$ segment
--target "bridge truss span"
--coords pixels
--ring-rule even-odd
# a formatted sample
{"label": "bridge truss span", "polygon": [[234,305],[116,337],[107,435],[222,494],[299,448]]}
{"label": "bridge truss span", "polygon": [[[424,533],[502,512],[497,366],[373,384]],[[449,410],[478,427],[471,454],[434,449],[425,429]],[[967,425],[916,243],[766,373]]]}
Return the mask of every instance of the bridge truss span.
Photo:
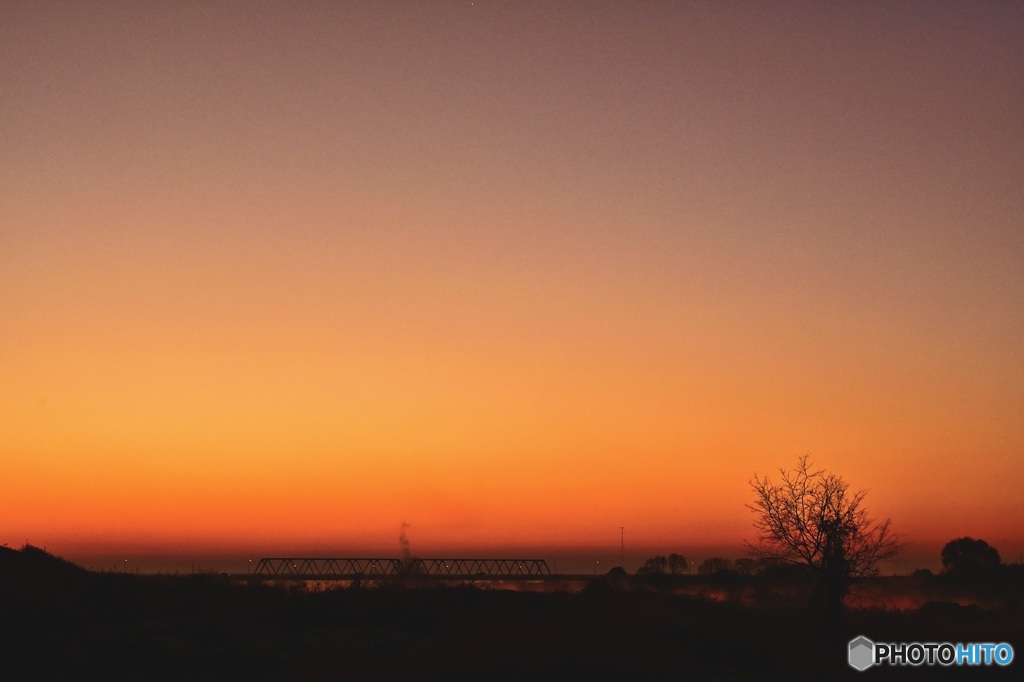
{"label": "bridge truss span", "polygon": [[253,575],[266,578],[291,579],[353,579],[359,577],[386,577],[402,575],[404,571],[400,559],[350,558],[262,558],[258,563]]}
{"label": "bridge truss span", "polygon": [[540,580],[552,575],[544,559],[533,559],[414,558],[405,560],[392,558],[261,558],[249,577],[261,580],[335,580],[344,581],[370,579],[410,579],[417,578],[442,580],[447,579],[472,580]]}
{"label": "bridge truss span", "polygon": [[467,578],[476,577],[520,578],[539,577],[551,574],[545,560],[537,559],[414,559],[409,567],[414,575]]}

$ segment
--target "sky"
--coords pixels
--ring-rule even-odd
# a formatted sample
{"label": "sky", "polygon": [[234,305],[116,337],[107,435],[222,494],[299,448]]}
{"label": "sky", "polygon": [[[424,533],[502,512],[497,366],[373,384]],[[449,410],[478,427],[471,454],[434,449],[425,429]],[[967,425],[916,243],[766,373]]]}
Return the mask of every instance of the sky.
{"label": "sky", "polygon": [[943,542],[966,535],[987,539],[1011,561],[1024,551],[1024,46],[1024,4],[1013,2],[54,2],[1,1],[0,15],[0,543],[40,545],[65,556],[219,553],[397,554],[401,524],[419,555],[578,552],[667,552],[714,546],[738,556],[753,535],[751,477],[793,466],[801,454],[868,493],[865,503],[934,564]]}

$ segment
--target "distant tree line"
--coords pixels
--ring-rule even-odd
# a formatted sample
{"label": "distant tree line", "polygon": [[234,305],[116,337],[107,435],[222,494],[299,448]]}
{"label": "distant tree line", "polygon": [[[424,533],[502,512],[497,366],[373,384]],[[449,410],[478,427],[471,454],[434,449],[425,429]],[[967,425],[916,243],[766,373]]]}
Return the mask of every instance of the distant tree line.
{"label": "distant tree line", "polygon": [[690,574],[694,572],[698,575],[705,576],[727,574],[735,574],[747,576],[760,574],[779,565],[778,561],[762,558],[741,558],[734,560],[718,556],[707,558],[693,569],[693,564],[687,561],[683,555],[673,553],[666,557],[660,555],[648,558],[635,574],[642,576],[667,575],[676,576]]}
{"label": "distant tree line", "polygon": [[655,556],[647,559],[643,565],[636,572],[637,575],[679,575],[686,574],[690,572],[689,564],[684,556],[672,552],[668,557],[662,556]]}
{"label": "distant tree line", "polygon": [[[752,576],[783,569],[789,563],[772,557],[746,557],[733,560],[718,556],[707,558],[693,569],[693,564],[680,554],[674,553],[667,556],[659,555],[648,558],[636,572],[637,576],[676,576],[694,573],[703,576],[730,574]],[[942,549],[941,558],[944,574],[964,578],[984,577],[1003,566],[999,552],[983,540],[965,537],[949,541]]]}

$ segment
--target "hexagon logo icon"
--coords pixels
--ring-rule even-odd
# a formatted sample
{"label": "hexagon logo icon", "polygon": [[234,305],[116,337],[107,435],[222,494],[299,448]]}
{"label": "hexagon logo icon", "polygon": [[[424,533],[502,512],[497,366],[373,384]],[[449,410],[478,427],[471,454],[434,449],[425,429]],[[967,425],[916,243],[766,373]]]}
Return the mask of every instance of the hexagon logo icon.
{"label": "hexagon logo icon", "polygon": [[849,642],[848,657],[848,661],[850,666],[859,671],[863,671],[873,665],[874,651],[874,643],[870,640],[863,636],[859,636]]}

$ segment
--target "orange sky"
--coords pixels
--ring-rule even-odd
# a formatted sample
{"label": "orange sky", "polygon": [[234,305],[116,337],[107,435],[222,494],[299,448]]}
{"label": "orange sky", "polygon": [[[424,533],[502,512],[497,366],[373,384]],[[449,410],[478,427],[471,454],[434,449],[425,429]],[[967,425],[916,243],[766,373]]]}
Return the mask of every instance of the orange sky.
{"label": "orange sky", "polygon": [[802,452],[869,492],[870,508],[927,547],[965,534],[988,539],[1010,560],[1024,549],[1024,355],[1024,47],[1024,8],[1015,3],[785,3],[493,3],[3,3],[0,17],[0,542],[39,544],[59,553],[241,549],[266,554],[297,547],[394,552],[402,521],[417,546],[441,553],[488,548],[617,545],[621,525],[637,547],[736,546],[751,537],[750,477],[793,464]]}

